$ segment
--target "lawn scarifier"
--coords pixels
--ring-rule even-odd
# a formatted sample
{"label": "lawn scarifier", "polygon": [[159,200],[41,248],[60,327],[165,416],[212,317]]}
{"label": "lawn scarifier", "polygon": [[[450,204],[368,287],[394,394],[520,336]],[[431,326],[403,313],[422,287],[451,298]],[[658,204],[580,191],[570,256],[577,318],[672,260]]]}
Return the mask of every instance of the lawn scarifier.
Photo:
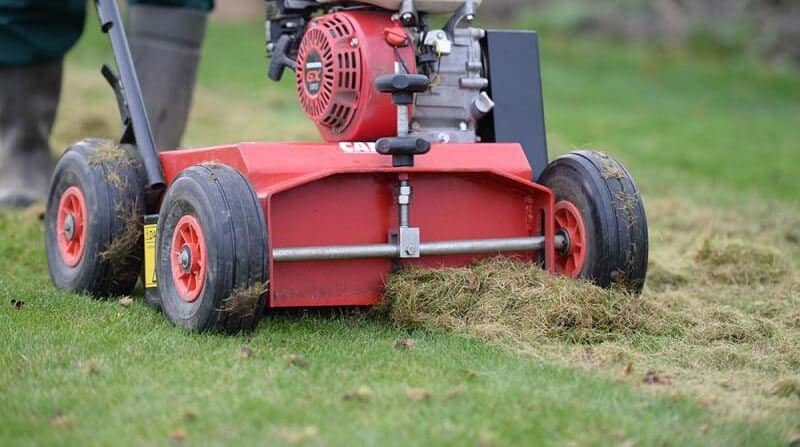
{"label": "lawn scarifier", "polygon": [[[149,303],[160,307],[173,323],[190,329],[236,332],[254,327],[266,308],[379,305],[386,275],[403,267],[459,267],[483,258],[501,255],[537,264],[550,273],[588,279],[603,287],[618,285],[639,294],[645,281],[648,253],[647,223],[639,191],[626,168],[606,154],[579,150],[547,163],[537,37],[534,32],[488,31],[471,27],[480,0],[369,0],[342,7],[325,2],[268,1],[270,79],[280,80],[287,67],[295,71],[299,102],[327,143],[245,143],[157,153],[116,0],[96,1],[102,29],[110,38],[120,77],[106,66],[102,72],[116,92],[125,131],[118,145],[88,138],[71,146],[58,162],[45,215],[48,265],[52,280],[61,288],[103,296],[128,294],[142,273]],[[429,13],[453,14],[443,29],[431,29],[425,21]],[[142,237],[129,257],[116,253]],[[131,216],[139,216],[145,227],[131,229]]]}

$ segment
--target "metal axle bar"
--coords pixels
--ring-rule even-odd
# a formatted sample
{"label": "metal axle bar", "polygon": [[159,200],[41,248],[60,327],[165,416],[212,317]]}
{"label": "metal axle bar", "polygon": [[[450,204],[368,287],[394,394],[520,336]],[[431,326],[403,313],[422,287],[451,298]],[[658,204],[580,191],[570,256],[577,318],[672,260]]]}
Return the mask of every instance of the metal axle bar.
{"label": "metal axle bar", "polygon": [[[274,262],[290,262],[336,260],[370,259],[379,258],[400,258],[400,246],[392,244],[372,244],[364,245],[323,246],[309,247],[279,248],[271,250]],[[488,253],[535,251],[543,249],[545,244],[545,237],[541,236],[534,237],[497,239],[483,239],[420,243],[420,256],[450,255]],[[554,241],[556,249],[561,249],[567,241],[562,235],[557,235]]]}

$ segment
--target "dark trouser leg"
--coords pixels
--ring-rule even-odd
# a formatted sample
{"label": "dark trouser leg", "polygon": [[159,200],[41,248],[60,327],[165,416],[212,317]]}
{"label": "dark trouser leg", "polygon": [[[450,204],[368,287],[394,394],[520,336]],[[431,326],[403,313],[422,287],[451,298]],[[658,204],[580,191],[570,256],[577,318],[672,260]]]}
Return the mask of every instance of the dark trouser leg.
{"label": "dark trouser leg", "polygon": [[197,9],[136,4],[131,4],[129,9],[128,24],[129,40],[156,144],[159,150],[169,150],[179,147],[186,125],[192,98],[206,25],[207,13]]}
{"label": "dark trouser leg", "polygon": [[60,61],[34,65],[0,66],[0,207],[23,207],[45,199],[54,162],[49,143],[49,139],[60,97],[63,63]]}

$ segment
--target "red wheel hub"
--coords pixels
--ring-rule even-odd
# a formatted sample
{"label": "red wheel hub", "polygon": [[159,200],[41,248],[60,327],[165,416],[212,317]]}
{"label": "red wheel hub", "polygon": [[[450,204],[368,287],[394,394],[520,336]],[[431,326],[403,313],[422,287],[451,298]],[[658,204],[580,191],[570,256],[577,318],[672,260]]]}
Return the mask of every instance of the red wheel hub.
{"label": "red wheel hub", "polygon": [[582,217],[578,209],[571,202],[565,201],[559,201],[554,208],[554,215],[556,227],[556,234],[561,233],[567,237],[567,247],[563,250],[557,251],[555,261],[555,271],[573,278],[579,277],[583,269],[586,259],[586,234]]}
{"label": "red wheel hub", "polygon": [[207,257],[206,246],[202,229],[197,219],[190,215],[185,215],[178,222],[173,235],[171,249],[171,259],[173,282],[181,299],[186,302],[193,302],[197,300],[203,288],[207,271]]}
{"label": "red wheel hub", "polygon": [[81,260],[85,251],[87,214],[85,199],[80,189],[76,186],[71,186],[65,190],[60,199],[58,207],[56,223],[57,240],[59,252],[64,263],[69,267],[75,267]]}

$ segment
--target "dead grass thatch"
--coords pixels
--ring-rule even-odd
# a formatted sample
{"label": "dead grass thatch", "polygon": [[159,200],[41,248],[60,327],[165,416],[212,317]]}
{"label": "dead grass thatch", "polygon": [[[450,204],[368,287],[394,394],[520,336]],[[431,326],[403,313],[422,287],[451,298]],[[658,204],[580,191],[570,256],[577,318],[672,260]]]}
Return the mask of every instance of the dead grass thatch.
{"label": "dead grass thatch", "polygon": [[132,259],[140,259],[142,256],[137,248],[141,245],[141,241],[143,233],[142,222],[142,218],[135,203],[131,204],[121,203],[115,203],[115,212],[118,218],[123,224],[123,229],[107,246],[105,250],[99,254],[105,260],[110,260],[117,264],[123,263]]}
{"label": "dead grass thatch", "polygon": [[261,298],[268,290],[269,285],[259,282],[247,288],[243,289],[235,289],[228,298],[224,299],[221,310],[232,316],[243,318],[254,315],[259,305]]}
{"label": "dead grass thatch", "polygon": [[720,240],[708,238],[703,241],[701,249],[695,255],[699,267],[705,270],[711,279],[727,283],[749,285],[778,282],[786,275],[787,271],[785,263],[777,250],[767,246],[753,244],[735,240]]}
{"label": "dead grass thatch", "polygon": [[473,267],[434,271],[424,270],[408,270],[393,276],[386,284],[386,295],[391,318],[401,326],[448,329],[490,340],[499,338],[533,340],[552,338],[574,343],[596,343],[617,339],[640,332],[651,334],[667,334],[679,329],[679,325],[670,319],[657,304],[618,290],[603,289],[588,283],[549,275],[537,266],[501,258],[480,262]]}
{"label": "dead grass thatch", "polygon": [[616,290],[605,290],[588,283],[550,276],[535,267],[500,258],[484,261],[472,267],[433,271],[405,270],[387,280],[385,312],[400,327],[451,331],[560,363],[590,369],[653,392],[688,397],[708,406],[721,416],[767,422],[786,432],[800,422],[797,373],[800,368],[800,280],[791,262],[800,259],[799,247],[782,245],[783,252],[770,245],[798,227],[798,213],[789,210],[766,221],[758,205],[729,212],[666,199],[648,200],[651,231],[651,271],[642,297],[635,297]]}

